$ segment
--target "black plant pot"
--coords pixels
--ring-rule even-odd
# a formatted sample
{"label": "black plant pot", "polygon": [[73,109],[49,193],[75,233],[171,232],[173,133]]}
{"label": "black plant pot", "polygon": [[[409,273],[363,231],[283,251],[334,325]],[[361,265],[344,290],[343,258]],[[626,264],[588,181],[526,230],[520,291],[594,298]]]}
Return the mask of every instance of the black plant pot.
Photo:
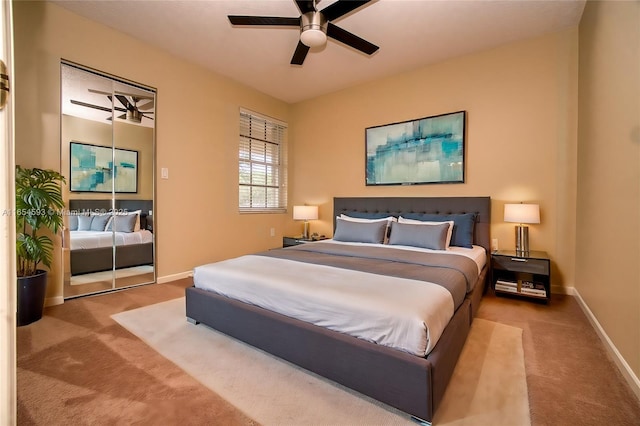
{"label": "black plant pot", "polygon": [[18,277],[17,282],[17,325],[22,326],[30,324],[42,318],[47,282],[47,271],[37,270],[37,274],[29,277]]}

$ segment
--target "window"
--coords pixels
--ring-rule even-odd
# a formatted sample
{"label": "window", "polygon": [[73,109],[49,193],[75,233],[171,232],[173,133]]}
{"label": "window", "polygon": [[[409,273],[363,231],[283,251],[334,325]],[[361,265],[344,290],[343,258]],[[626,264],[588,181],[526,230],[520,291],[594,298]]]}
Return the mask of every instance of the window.
{"label": "window", "polygon": [[287,129],[286,123],[242,109],[240,113],[239,155],[239,209],[241,213],[286,213],[287,203],[286,133]]}

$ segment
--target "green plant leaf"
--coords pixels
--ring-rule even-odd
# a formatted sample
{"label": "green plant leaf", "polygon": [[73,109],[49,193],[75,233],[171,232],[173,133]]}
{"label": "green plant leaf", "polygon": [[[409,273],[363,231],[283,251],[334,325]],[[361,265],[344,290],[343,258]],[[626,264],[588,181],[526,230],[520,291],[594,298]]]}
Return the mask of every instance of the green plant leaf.
{"label": "green plant leaf", "polygon": [[36,168],[22,168],[19,164],[16,168],[15,178],[16,188],[16,223],[17,237],[16,248],[18,276],[34,275],[40,263],[50,268],[53,257],[54,244],[52,239],[46,235],[37,235],[41,229],[48,229],[55,234],[62,228],[64,203],[61,184],[67,183],[64,176],[55,171]]}

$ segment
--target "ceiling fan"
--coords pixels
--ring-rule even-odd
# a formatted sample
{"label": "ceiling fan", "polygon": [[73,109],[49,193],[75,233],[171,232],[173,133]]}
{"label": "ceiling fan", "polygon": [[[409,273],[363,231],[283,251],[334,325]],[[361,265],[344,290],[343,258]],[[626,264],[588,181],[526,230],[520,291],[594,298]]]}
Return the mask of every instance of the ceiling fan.
{"label": "ceiling fan", "polygon": [[335,25],[331,22],[370,2],[370,0],[340,0],[319,11],[316,8],[316,0],[294,0],[301,13],[299,17],[242,16],[238,15],[229,15],[228,17],[232,25],[263,26],[291,26],[300,28],[300,38],[290,64],[302,65],[310,48],[326,44],[327,36],[354,48],[366,54],[370,55],[377,51],[379,47]]}
{"label": "ceiling fan", "polygon": [[[110,102],[113,102],[112,95],[119,101],[122,107],[114,106],[113,109],[124,113],[116,118],[139,123],[141,123],[143,117],[153,121],[153,117],[148,116],[155,113],[153,111],[145,111],[154,107],[154,98],[150,97],[125,93],[116,91],[114,94],[88,88],[88,92],[106,95]],[[96,109],[112,113],[112,109],[104,106],[91,104],[82,101],[70,100],[71,103],[82,106]],[[146,99],[149,101],[138,107],[138,102]],[[113,118],[108,116],[107,121]]]}

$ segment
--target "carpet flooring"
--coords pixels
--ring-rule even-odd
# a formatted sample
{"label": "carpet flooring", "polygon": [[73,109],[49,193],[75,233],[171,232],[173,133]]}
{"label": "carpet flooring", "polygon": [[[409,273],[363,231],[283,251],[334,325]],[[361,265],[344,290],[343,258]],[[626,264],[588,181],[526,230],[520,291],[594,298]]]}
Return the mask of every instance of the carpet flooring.
{"label": "carpet flooring", "polygon": [[[46,308],[42,320],[17,329],[18,425],[180,424],[185,425],[217,424],[248,425],[257,423],[220,396],[197,381],[114,321],[110,315],[182,297],[190,279],[168,283],[148,285],[117,292],[71,300],[62,305]],[[573,297],[554,295],[548,307],[527,301],[495,297],[489,289],[477,313],[479,318],[523,329],[523,346],[532,425],[639,425],[640,403],[607,355],[606,350]]]}
{"label": "carpet flooring", "polygon": [[[113,315],[115,320],[213,391],[260,423],[267,425],[300,424],[345,425],[362,424],[409,425],[414,424],[408,415],[299,368],[203,325],[196,326],[185,321],[185,298],[181,298]],[[433,422],[434,426],[454,426],[466,424],[515,425],[526,425],[530,423],[521,329],[485,320],[479,319],[474,323],[440,408]]]}
{"label": "carpet flooring", "polygon": [[218,424],[251,425],[256,423],[223,399],[208,389],[112,320],[110,316],[116,313],[183,296],[187,281],[167,284],[155,284],[112,293],[71,300],[62,305],[46,308],[42,319],[30,325],[17,328],[17,361],[18,425],[213,425]]}
{"label": "carpet flooring", "polygon": [[632,391],[608,354],[606,349],[574,297],[553,294],[549,305],[508,297],[498,297],[489,289],[480,306],[477,317],[523,329],[523,342],[532,424],[538,426],[579,425],[640,426],[640,401]]}

